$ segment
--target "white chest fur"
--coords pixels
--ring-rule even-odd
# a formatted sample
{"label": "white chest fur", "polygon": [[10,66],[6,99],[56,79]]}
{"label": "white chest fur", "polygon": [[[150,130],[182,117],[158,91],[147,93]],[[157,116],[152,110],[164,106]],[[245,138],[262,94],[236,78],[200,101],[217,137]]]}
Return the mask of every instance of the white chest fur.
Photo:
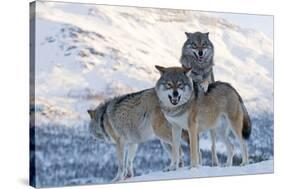
{"label": "white chest fur", "polygon": [[183,129],[187,130],[188,122],[188,114],[184,113],[178,116],[171,116],[164,114],[166,118],[171,124],[176,125],[179,127],[181,127]]}

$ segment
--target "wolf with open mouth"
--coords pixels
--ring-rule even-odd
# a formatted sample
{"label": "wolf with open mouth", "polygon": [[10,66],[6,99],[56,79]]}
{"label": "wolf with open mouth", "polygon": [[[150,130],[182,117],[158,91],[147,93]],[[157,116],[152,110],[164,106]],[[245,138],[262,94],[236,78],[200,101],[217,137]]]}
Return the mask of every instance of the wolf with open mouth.
{"label": "wolf with open mouth", "polygon": [[[191,160],[190,167],[198,167],[200,157],[199,150],[198,133],[207,131],[219,129],[222,140],[225,144],[227,149],[227,160],[226,165],[231,167],[234,154],[234,147],[230,140],[230,133],[232,132],[240,145],[242,156],[241,166],[248,163],[248,152],[245,140],[249,139],[252,128],[251,120],[243,101],[237,90],[228,83],[218,81],[210,84],[207,92],[203,95],[195,95],[191,76],[191,68],[179,67],[170,67],[166,68],[161,66],[156,66],[156,68],[160,73],[160,77],[156,84],[155,89],[161,109],[166,119],[172,126],[172,139],[173,143],[172,156],[172,161],[170,170],[175,170],[178,168],[179,160],[179,149],[182,130],[187,130],[189,135],[190,145],[190,158]],[[226,120],[226,124],[221,125],[221,120]],[[213,144],[215,147],[215,140],[213,140]]]}
{"label": "wolf with open mouth", "polygon": [[214,82],[213,65],[214,65],[213,61],[214,53],[214,47],[212,43],[209,38],[209,33],[203,33],[199,32],[191,33],[185,32],[187,39],[184,44],[182,48],[182,54],[180,60],[182,66],[188,68],[192,68],[191,77],[194,83],[196,88],[197,86],[201,88],[206,92],[209,84]]}

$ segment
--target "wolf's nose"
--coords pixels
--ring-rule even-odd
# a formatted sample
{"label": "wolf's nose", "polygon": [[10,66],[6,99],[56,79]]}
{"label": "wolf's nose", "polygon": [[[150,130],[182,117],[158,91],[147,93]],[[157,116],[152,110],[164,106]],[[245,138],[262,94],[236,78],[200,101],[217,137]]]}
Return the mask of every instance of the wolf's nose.
{"label": "wolf's nose", "polygon": [[178,91],[173,91],[173,96],[176,97],[178,96]]}
{"label": "wolf's nose", "polygon": [[200,57],[201,56],[203,55],[203,51],[199,51],[198,53]]}

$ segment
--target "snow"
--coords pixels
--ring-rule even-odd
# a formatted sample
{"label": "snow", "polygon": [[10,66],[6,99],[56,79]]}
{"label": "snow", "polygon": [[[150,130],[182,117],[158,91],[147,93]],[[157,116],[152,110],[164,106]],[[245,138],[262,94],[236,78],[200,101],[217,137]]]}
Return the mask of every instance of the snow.
{"label": "snow", "polygon": [[180,169],[176,171],[164,172],[163,171],[150,173],[145,175],[135,177],[125,180],[125,182],[149,181],[158,180],[178,179],[197,178],[208,177],[223,176],[244,175],[254,174],[269,173],[273,173],[273,160],[267,160],[269,161],[264,161],[259,163],[251,164],[244,166],[221,167],[213,167],[201,166],[197,168],[180,168]]}

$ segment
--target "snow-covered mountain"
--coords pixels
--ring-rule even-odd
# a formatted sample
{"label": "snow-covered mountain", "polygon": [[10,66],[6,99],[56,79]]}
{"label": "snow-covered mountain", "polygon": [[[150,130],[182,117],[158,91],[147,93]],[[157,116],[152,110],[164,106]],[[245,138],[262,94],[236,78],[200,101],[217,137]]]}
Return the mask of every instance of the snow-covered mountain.
{"label": "snow-covered mountain", "polygon": [[230,82],[241,94],[251,115],[255,116],[266,112],[273,113],[273,41],[261,32],[243,28],[221,18],[216,14],[194,11],[125,7],[83,4],[44,2],[38,1],[36,7],[36,71],[35,79],[36,121],[38,125],[48,123],[52,123],[68,125],[75,125],[89,119],[86,110],[94,107],[106,98],[154,86],[159,76],[153,65],[174,66],[180,66],[179,59],[182,45],[186,39],[184,31],[193,32],[197,31],[210,32],[210,37],[215,47],[215,66],[214,70],[216,80]]}

